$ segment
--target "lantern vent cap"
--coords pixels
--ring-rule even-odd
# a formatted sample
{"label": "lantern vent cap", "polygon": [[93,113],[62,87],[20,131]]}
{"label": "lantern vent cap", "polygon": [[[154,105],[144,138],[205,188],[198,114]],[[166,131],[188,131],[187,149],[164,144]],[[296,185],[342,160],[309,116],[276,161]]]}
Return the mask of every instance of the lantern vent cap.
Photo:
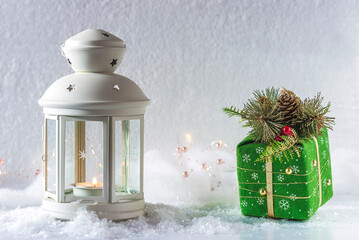
{"label": "lantern vent cap", "polygon": [[112,34],[104,30],[100,29],[87,29],[73,36],[66,40],[63,46],[63,47],[70,48],[82,49],[87,48],[107,47],[114,48],[125,48],[126,46],[123,40]]}
{"label": "lantern vent cap", "polygon": [[110,73],[115,71],[122,61],[126,46],[123,40],[108,32],[100,29],[88,29],[68,38],[61,47],[61,53],[66,58],[72,69],[76,72],[93,72]]}

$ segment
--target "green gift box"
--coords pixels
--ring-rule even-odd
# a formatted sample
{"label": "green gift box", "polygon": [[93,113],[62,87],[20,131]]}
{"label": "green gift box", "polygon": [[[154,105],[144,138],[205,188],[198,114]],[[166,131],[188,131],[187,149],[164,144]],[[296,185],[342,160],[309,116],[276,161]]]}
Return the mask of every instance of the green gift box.
{"label": "green gift box", "polygon": [[241,210],[243,215],[252,216],[306,220],[313,216],[317,209],[329,200],[333,195],[331,165],[329,149],[329,142],[327,130],[322,128],[320,137],[301,138],[295,146],[299,151],[299,156],[295,154],[287,158],[283,157],[282,161],[276,160],[264,162],[260,161],[256,161],[265,149],[267,145],[262,143],[256,143],[250,135],[237,145],[237,169]]}

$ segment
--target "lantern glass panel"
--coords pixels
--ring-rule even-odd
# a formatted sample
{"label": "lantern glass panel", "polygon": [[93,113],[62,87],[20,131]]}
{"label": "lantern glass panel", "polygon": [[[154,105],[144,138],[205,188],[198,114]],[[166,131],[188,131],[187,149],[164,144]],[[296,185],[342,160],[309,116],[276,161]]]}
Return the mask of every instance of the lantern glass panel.
{"label": "lantern glass panel", "polygon": [[115,121],[115,195],[131,194],[140,193],[140,166],[141,132],[141,128],[140,119],[136,119],[132,120],[119,120]]}
{"label": "lantern glass panel", "polygon": [[[103,130],[103,121],[83,121],[65,120],[65,188],[64,190],[65,194],[73,194],[80,197],[95,196],[103,196],[103,175],[104,171],[103,167],[104,163],[103,154],[104,143]],[[88,190],[83,191],[81,190],[74,192],[73,188],[78,184],[84,184],[83,188]],[[91,190],[92,187],[97,187],[102,188],[95,191]],[[95,185],[91,186],[92,182]]]}
{"label": "lantern glass panel", "polygon": [[46,186],[46,191],[53,193],[56,193],[56,120],[48,119],[46,119],[46,164],[46,182],[45,180]]}
{"label": "lantern glass panel", "polygon": [[66,121],[65,124],[65,187],[64,191],[66,195],[66,193],[71,193],[72,191],[72,187],[75,182],[74,162],[75,160],[75,147],[74,140],[75,142],[74,125],[74,121]]}

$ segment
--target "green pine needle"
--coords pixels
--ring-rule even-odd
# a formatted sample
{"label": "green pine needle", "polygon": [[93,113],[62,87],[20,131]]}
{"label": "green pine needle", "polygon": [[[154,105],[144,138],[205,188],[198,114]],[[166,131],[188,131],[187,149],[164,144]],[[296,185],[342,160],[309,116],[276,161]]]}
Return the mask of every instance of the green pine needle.
{"label": "green pine needle", "polygon": [[241,117],[241,113],[240,113],[239,109],[236,108],[232,106],[229,108],[223,108],[223,111],[230,117],[236,116]]}
{"label": "green pine needle", "polygon": [[311,98],[307,98],[303,101],[301,109],[298,114],[298,118],[296,124],[298,130],[301,137],[309,137],[313,135],[317,138],[320,134],[320,130],[323,126],[328,129],[333,130],[334,123],[334,117],[324,116],[329,112],[330,106],[330,102],[326,105],[322,104],[324,99],[321,95],[321,93],[317,93],[316,97]]}
{"label": "green pine needle", "polygon": [[256,161],[269,161],[278,160],[282,162],[283,161],[283,157],[288,160],[294,157],[294,155],[300,156],[300,154],[299,150],[295,145],[298,141],[298,137],[297,133],[293,130],[292,129],[293,136],[289,136],[283,135],[281,136],[283,140],[284,141],[279,141],[275,140],[269,143],[265,149]]}
{"label": "green pine needle", "polygon": [[259,100],[260,98],[264,96],[274,102],[280,97],[280,89],[279,89],[272,87],[271,88],[267,88],[264,90],[255,90],[253,94],[255,97],[255,99]]}

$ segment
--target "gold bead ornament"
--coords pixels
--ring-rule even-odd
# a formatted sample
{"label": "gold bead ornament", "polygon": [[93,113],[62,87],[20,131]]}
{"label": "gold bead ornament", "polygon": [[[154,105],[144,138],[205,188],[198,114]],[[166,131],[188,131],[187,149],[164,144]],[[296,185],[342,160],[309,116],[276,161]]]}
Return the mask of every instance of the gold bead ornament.
{"label": "gold bead ornament", "polygon": [[312,162],[313,167],[314,166],[317,166],[317,161],[314,159]]}
{"label": "gold bead ornament", "polygon": [[265,196],[267,193],[265,189],[263,188],[262,187],[259,191],[259,192],[261,196]]}
{"label": "gold bead ornament", "polygon": [[331,181],[332,180],[328,179],[327,178],[326,183],[329,187],[331,185]]}
{"label": "gold bead ornament", "polygon": [[291,167],[289,167],[285,169],[285,173],[289,175],[292,174],[293,171]]}

